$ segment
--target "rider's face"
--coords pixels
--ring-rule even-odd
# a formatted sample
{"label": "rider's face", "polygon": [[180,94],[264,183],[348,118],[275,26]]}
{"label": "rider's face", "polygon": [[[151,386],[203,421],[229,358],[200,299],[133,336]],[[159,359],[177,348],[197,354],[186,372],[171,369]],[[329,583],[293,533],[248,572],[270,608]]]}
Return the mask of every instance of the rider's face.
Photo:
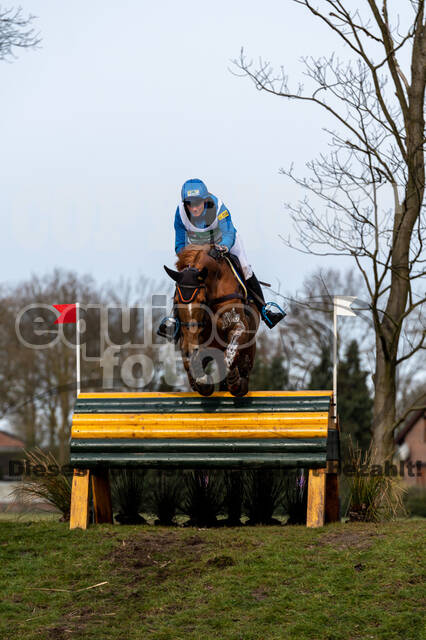
{"label": "rider's face", "polygon": [[197,217],[201,215],[203,213],[205,204],[204,200],[200,200],[202,201],[196,201],[188,202],[187,205],[189,211],[192,216]]}

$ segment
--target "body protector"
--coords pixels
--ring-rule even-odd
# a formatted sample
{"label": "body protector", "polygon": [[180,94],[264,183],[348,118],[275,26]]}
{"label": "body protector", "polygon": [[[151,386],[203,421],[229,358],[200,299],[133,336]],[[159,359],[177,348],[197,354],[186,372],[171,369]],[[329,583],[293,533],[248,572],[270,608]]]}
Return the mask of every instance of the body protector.
{"label": "body protector", "polygon": [[[205,226],[197,226],[191,221],[183,202],[181,202],[176,211],[175,219],[176,241],[176,253],[189,244],[208,244],[225,245],[233,255],[237,256],[240,262],[244,275],[246,279],[250,278],[253,272],[249,263],[240,237],[232,223],[229,212],[221,201],[214,196],[210,195],[210,207],[211,211],[207,210],[203,218],[202,222]],[[226,239],[221,227],[220,222],[226,220],[227,226]]]}

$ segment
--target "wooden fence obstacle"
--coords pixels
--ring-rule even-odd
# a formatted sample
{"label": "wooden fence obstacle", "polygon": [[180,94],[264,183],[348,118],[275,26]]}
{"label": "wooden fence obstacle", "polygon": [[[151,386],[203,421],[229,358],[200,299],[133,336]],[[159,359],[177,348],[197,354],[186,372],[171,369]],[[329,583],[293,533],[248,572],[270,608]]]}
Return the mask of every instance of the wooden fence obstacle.
{"label": "wooden fence obstacle", "polygon": [[71,506],[70,528],[88,528],[90,481],[92,487],[94,518],[96,523],[113,521],[108,473],[109,468],[170,468],[194,469],[309,468],[308,488],[307,527],[323,526],[325,522],[338,520],[339,514],[338,468],[339,462],[339,438],[332,412],[332,391],[252,392],[241,398],[236,398],[227,393],[217,393],[209,397],[202,397],[195,393],[81,393],[76,402],[72,423],[70,453],[70,462],[74,469]]}

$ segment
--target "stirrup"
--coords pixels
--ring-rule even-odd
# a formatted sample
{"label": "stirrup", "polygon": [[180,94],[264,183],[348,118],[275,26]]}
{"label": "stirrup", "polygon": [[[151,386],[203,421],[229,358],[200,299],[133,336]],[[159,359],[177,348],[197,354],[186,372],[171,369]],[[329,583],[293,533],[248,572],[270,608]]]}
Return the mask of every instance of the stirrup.
{"label": "stirrup", "polygon": [[286,315],[285,311],[276,303],[272,302],[268,302],[262,307],[261,314],[262,318],[267,326],[271,329],[283,319]]}
{"label": "stirrup", "polygon": [[177,343],[179,337],[180,331],[180,323],[178,318],[172,317],[165,317],[161,322],[159,327],[157,331],[157,335],[166,338],[169,342],[173,342]]}

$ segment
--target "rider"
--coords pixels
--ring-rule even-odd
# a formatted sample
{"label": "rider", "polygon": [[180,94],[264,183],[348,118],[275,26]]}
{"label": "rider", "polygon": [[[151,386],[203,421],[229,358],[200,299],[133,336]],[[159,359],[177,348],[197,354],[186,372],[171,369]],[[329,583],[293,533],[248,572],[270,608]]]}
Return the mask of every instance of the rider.
{"label": "rider", "polygon": [[[229,253],[238,257],[249,292],[265,323],[269,328],[273,328],[285,315],[282,309],[274,303],[265,303],[263,293],[259,283],[247,259],[241,239],[232,222],[230,213],[220,199],[209,193],[205,184],[200,179],[190,179],[183,184],[181,192],[182,201],[177,208],[174,221],[175,233],[175,251],[177,255],[187,244],[209,244],[214,245],[213,255],[218,258]],[[177,338],[178,328],[174,312],[172,316],[164,319],[160,325],[157,334],[171,340]]]}

